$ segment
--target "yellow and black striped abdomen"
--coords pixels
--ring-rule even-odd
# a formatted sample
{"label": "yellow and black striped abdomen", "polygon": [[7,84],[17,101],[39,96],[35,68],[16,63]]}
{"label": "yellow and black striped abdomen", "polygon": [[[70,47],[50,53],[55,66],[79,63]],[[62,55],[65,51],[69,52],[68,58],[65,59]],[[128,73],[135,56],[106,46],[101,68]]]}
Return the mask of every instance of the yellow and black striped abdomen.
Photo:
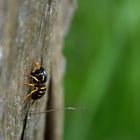
{"label": "yellow and black striped abdomen", "polygon": [[33,100],[37,100],[41,98],[46,92],[47,88],[45,84],[41,83],[43,84],[41,84],[37,85],[39,84],[35,85],[35,86],[33,90],[31,91],[33,92],[31,96],[31,97]]}

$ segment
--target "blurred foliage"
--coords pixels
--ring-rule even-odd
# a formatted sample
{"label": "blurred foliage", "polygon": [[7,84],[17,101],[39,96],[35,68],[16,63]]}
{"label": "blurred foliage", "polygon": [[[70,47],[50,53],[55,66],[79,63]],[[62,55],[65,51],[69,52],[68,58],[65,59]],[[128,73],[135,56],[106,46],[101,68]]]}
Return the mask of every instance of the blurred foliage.
{"label": "blurred foliage", "polygon": [[87,0],[89,1],[79,0],[77,9],[69,35],[66,38],[64,51],[67,61],[67,67],[64,84],[65,86],[65,106],[85,106],[88,110],[72,112],[67,111],[65,117],[65,127],[64,140],[140,140],[140,63],[140,1],[136,0]]}

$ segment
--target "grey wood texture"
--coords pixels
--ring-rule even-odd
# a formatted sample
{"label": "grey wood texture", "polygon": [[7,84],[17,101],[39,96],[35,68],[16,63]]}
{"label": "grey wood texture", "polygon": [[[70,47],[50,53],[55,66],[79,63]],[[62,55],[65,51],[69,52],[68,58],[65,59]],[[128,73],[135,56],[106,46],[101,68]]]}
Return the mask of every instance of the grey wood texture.
{"label": "grey wood texture", "polygon": [[[51,140],[61,140],[63,136],[63,111],[56,111],[52,113],[38,114],[30,115],[30,111],[41,111],[52,108],[56,108],[63,107],[63,88],[62,84],[65,65],[65,61],[62,53],[62,49],[64,37],[69,27],[71,19],[75,6],[74,1],[70,0],[0,0],[0,140],[45,140],[43,139]],[[30,88],[24,85],[24,82],[29,82],[29,75],[31,71],[34,61],[41,62],[43,56],[43,67],[46,69],[48,77],[48,83],[47,81],[48,90],[46,94],[32,105],[31,104],[32,100],[30,98],[25,101],[23,99],[25,95],[29,94]]]}

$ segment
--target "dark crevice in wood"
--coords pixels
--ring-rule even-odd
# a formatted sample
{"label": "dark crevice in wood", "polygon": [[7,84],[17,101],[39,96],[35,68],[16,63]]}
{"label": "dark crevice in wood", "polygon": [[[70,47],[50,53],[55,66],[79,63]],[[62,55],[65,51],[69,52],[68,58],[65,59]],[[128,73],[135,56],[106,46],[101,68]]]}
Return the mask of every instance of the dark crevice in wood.
{"label": "dark crevice in wood", "polygon": [[52,1],[53,0],[48,0],[48,4],[49,6],[48,10],[49,12],[51,7]]}
{"label": "dark crevice in wood", "polygon": [[[53,122],[52,119],[52,112],[48,113],[47,114],[46,121],[45,125],[46,123],[45,127],[44,138],[44,140],[52,140],[51,136],[52,136],[53,127],[52,122]],[[52,81],[50,78],[49,87],[48,94],[48,98],[49,100],[48,99],[46,110],[50,110],[52,107]]]}
{"label": "dark crevice in wood", "polygon": [[24,138],[26,130],[27,123],[29,110],[30,109],[30,105],[31,104],[27,103],[24,108],[25,111],[26,109],[26,112],[24,116],[23,125],[23,127],[20,140],[24,140]]}
{"label": "dark crevice in wood", "polygon": [[26,128],[28,116],[28,111],[27,114],[26,114],[24,119],[23,128],[20,140],[24,140],[24,136]]}

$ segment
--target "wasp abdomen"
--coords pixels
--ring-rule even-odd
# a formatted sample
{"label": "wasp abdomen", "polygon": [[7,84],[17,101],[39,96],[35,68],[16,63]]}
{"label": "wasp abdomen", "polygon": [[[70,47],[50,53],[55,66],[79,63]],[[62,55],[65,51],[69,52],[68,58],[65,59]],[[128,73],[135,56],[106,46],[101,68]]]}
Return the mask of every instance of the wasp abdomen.
{"label": "wasp abdomen", "polygon": [[36,85],[34,89],[32,90],[36,92],[34,92],[32,93],[31,98],[34,100],[40,99],[46,92],[47,88],[45,84],[39,84],[41,85]]}

